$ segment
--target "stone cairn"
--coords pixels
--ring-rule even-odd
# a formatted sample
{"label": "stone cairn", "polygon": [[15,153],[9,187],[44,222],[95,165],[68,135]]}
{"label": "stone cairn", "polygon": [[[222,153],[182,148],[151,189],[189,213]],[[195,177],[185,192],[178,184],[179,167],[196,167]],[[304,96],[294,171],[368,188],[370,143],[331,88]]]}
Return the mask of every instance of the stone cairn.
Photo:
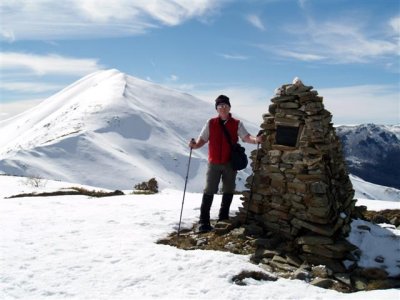
{"label": "stone cairn", "polygon": [[264,114],[261,126],[266,136],[258,151],[254,150],[251,155],[254,174],[247,179],[246,187],[253,190],[243,192],[243,207],[239,208],[238,218],[242,223],[246,223],[248,229],[259,234],[272,233],[290,244],[286,252],[296,253],[297,258],[310,264],[327,266],[335,272],[347,272],[342,261],[349,260],[356,260],[352,254],[356,247],[347,242],[345,238],[350,230],[351,215],[355,209],[354,191],[347,172],[340,142],[331,123],[332,117],[331,113],[324,109],[323,100],[312,87],[303,85],[300,79],[296,78],[292,84],[286,84],[277,89],[268,113]]}

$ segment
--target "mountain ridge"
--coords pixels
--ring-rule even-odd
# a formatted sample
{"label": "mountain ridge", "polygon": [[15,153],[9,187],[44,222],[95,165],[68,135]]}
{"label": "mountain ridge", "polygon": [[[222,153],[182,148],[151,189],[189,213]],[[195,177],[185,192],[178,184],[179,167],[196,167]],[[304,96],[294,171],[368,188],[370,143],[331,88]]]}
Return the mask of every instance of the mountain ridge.
{"label": "mountain ridge", "polygon": [[[46,100],[31,110],[11,119],[0,122],[0,135],[7,137],[0,142],[0,169],[3,173],[44,177],[118,189],[127,189],[140,182],[155,176],[162,187],[182,188],[189,154],[188,141],[199,134],[206,120],[216,115],[213,105],[190,95],[130,76],[114,69],[103,71],[99,71],[84,77]],[[191,178],[195,178],[206,173],[207,147],[193,151],[191,166]],[[192,184],[188,188],[195,191],[201,190],[204,184],[203,180],[192,180]],[[250,173],[250,168],[239,174],[239,185]],[[245,121],[247,129],[254,134],[258,130],[255,125]]]}
{"label": "mountain ridge", "polygon": [[400,125],[390,125],[362,124],[361,125],[345,126],[337,126],[336,131],[341,140],[345,157],[349,172],[369,182],[396,188],[400,189]]}
{"label": "mountain ridge", "polygon": [[[199,134],[206,120],[216,115],[214,105],[184,93],[125,74],[115,69],[111,69],[90,74],[73,83],[33,108],[19,115],[0,122],[0,172],[7,174],[47,178],[96,186],[112,189],[130,189],[136,184],[154,177],[158,179],[161,188],[171,188],[182,189],[186,174],[189,155],[188,141]],[[400,137],[400,125],[388,126],[370,124],[353,126],[336,126],[336,132],[342,141],[344,154],[351,173],[367,181],[389,187],[397,187],[389,183],[396,181],[395,173],[379,174],[380,180],[386,176],[386,181],[377,181],[369,176],[371,168],[379,168],[383,151],[397,145]],[[207,163],[207,146],[193,151],[189,176],[188,191],[199,192],[203,189]],[[238,173],[237,188],[243,190],[245,181],[252,171],[250,165],[247,169]],[[259,126],[239,117],[245,124],[250,133],[254,134],[259,131]],[[255,145],[245,144],[248,156],[255,149]],[[379,148],[371,159],[370,144]],[[365,166],[363,173],[353,166]],[[232,110],[235,111],[235,104],[232,100]],[[362,191],[369,199],[368,192]],[[372,167],[370,161],[377,162]]]}

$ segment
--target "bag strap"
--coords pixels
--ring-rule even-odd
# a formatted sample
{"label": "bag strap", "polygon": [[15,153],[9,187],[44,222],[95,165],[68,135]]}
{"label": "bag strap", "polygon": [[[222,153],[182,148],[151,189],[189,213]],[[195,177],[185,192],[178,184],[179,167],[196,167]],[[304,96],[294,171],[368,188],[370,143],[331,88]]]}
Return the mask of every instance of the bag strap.
{"label": "bag strap", "polygon": [[219,123],[220,123],[223,129],[223,131],[228,140],[228,142],[232,148],[233,146],[233,145],[230,134],[229,133],[223,122],[220,121]]}

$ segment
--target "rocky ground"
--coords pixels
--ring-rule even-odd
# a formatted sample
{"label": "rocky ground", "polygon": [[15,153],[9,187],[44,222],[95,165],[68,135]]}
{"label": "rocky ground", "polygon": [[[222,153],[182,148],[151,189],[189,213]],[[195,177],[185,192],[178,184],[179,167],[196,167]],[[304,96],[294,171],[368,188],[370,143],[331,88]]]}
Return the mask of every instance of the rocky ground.
{"label": "rocky ground", "polygon": [[385,223],[394,225],[397,229],[400,225],[400,209],[393,210],[387,209],[386,210],[378,211],[365,211],[363,214],[365,219],[372,222],[377,224],[381,223]]}
{"label": "rocky ground", "polygon": [[[353,292],[365,290],[400,288],[400,277],[390,278],[384,270],[376,268],[362,269],[355,265],[347,270],[338,265],[321,266],[323,265],[314,266],[304,261],[291,242],[284,240],[277,234],[268,233],[261,236],[254,234],[254,230],[246,225],[242,226],[236,221],[213,223],[214,228],[212,232],[200,234],[196,232],[196,225],[190,230],[180,231],[179,237],[175,231],[167,237],[158,241],[158,243],[170,245],[186,250],[192,250],[196,249],[224,251],[237,254],[250,255],[250,260],[264,269],[269,273],[258,272],[243,272],[235,276],[234,283],[239,284],[245,284],[243,279],[250,277],[257,280],[265,280],[274,281],[279,277],[304,280],[315,286],[332,289],[342,292]],[[379,212],[371,211],[364,211],[363,216],[366,220],[376,223],[390,223],[396,226],[400,226],[400,210],[384,210]]]}

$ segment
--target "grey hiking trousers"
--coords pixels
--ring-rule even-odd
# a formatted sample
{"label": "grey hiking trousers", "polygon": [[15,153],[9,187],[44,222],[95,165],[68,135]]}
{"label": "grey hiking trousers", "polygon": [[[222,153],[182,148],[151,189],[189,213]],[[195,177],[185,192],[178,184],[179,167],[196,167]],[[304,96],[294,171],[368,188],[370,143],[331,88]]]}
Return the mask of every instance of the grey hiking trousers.
{"label": "grey hiking trousers", "polygon": [[218,193],[218,187],[222,177],[222,193],[233,194],[235,190],[235,183],[237,171],[233,170],[230,163],[224,164],[216,164],[208,163],[208,168],[206,176],[206,185],[204,190],[204,194],[212,195]]}

